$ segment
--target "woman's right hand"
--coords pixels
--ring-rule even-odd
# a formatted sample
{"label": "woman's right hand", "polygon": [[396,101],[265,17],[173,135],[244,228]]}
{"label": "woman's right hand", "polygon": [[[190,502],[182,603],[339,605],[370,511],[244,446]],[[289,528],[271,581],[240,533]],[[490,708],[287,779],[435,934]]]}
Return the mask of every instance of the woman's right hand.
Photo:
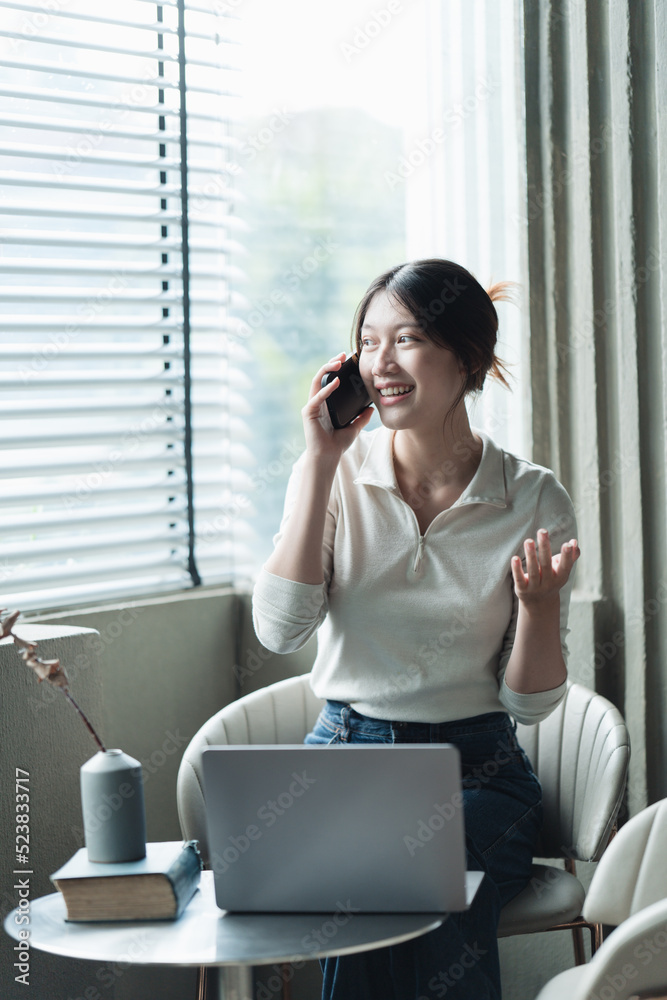
{"label": "woman's right hand", "polygon": [[333,428],[326,403],[327,398],[335,391],[339,384],[337,377],[322,389],[321,382],[325,373],[338,371],[346,357],[344,351],[320,368],[312,380],[308,401],[301,411],[303,421],[307,452],[314,458],[328,458],[337,463],[344,452],[354,441],[360,432],[369,422],[373,413],[372,407],[368,407],[348,426],[338,429]]}
{"label": "woman's right hand", "polygon": [[345,355],[341,354],[320,368],[311,383],[308,401],[302,410],[306,444],[305,460],[301,465],[298,483],[298,514],[284,518],[280,539],[265,566],[268,572],[287,580],[308,584],[321,585],[324,579],[322,548],[332,483],[342,454],[353,442],[371,418],[372,411],[370,407],[348,426],[340,429],[334,429],[325,402],[339,383],[337,378],[322,389],[321,382],[324,374],[339,370]]}

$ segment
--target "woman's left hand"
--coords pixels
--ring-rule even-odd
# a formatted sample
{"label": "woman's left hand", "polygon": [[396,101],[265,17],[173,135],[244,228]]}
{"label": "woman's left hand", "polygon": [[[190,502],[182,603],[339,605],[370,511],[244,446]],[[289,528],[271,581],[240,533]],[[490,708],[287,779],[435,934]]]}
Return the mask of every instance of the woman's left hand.
{"label": "woman's left hand", "polygon": [[524,572],[520,556],[514,556],[510,564],[517,596],[525,605],[536,606],[555,597],[568,580],[573,566],[581,553],[575,538],[563,544],[559,554],[553,556],[548,531],[542,529],[538,532],[537,543],[531,538],[525,540],[524,547],[526,567]]}

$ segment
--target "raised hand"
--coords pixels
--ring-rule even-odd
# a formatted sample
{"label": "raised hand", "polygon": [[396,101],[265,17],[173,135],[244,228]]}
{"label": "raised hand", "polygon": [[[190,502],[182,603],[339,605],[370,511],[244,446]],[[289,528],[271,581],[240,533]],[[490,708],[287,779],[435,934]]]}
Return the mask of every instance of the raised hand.
{"label": "raised hand", "polygon": [[525,564],[525,572],[519,556],[513,556],[511,563],[511,568],[517,597],[527,606],[535,607],[553,600],[568,580],[573,566],[581,553],[575,538],[563,544],[559,553],[553,556],[548,531],[540,528],[537,535],[537,546],[532,537],[524,541]]}

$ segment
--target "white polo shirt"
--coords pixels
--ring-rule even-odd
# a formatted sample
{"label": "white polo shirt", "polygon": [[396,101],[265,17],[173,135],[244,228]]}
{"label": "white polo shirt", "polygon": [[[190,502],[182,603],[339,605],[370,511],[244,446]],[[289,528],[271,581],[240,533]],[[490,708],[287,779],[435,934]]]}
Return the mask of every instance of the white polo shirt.
{"label": "white polo shirt", "polygon": [[[528,725],[546,717],[562,699],[566,686],[533,694],[516,694],[504,682],[503,675],[512,649],[518,608],[510,568],[513,555],[523,556],[523,541],[548,528],[554,552],[577,534],[571,499],[551,471],[506,452],[484,433],[474,430],[483,443],[482,458],[473,479],[455,504],[435,517],[422,536],[415,513],[401,495],[392,465],[392,432],[384,427],[361,433],[341,459],[330,494],[323,547],[324,584],[314,585],[285,580],[262,569],[253,592],[253,618],[257,636],[264,646],[277,653],[291,653],[318,631],[318,650],[310,681],[316,696],[350,704],[359,712],[372,718],[433,723],[461,719],[504,710]],[[288,487],[281,533],[288,517],[299,516],[299,487],[302,458],[296,462]],[[567,616],[573,575],[561,592],[561,645],[566,658]]]}

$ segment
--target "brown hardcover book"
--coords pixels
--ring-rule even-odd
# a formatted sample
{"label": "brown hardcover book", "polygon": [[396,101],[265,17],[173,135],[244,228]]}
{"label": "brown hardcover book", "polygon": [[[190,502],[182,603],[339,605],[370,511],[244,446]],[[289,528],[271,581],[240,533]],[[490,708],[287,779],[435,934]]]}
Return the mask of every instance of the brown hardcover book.
{"label": "brown hardcover book", "polygon": [[146,857],[137,861],[114,864],[89,862],[86,848],[79,849],[65,865],[52,875],[51,879],[63,896],[66,904],[68,921],[114,921],[174,919],[179,916],[198,887],[202,865],[196,841],[151,843],[146,845]]}

